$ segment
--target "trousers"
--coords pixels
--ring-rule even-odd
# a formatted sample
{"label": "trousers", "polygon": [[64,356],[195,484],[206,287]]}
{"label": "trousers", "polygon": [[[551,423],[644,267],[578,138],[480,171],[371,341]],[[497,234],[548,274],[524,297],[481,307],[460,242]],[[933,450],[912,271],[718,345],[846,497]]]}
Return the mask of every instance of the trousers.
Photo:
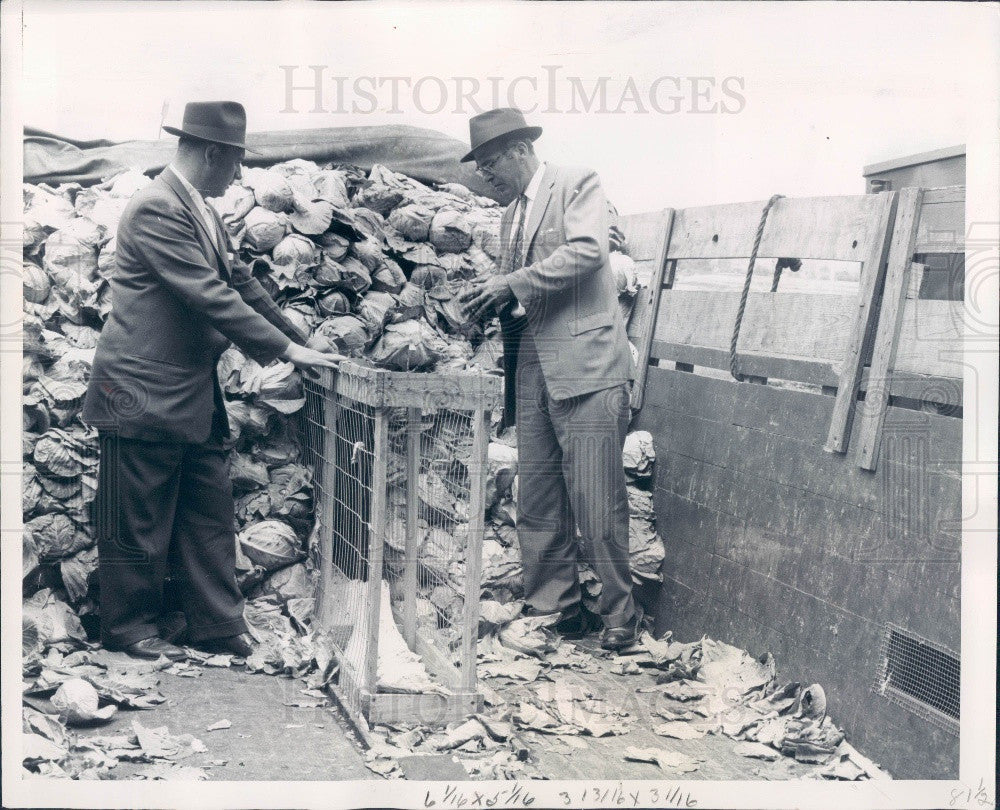
{"label": "trousers", "polygon": [[101,433],[96,519],[102,643],[110,647],[121,647],[158,634],[157,621],[165,611],[165,582],[169,574],[187,623],[189,641],[195,642],[239,634],[248,631],[243,616],[244,600],[236,581],[236,544],[233,494],[223,447],[216,439],[203,444],[144,441]]}
{"label": "trousers", "polygon": [[518,466],[517,531],[522,554],[526,605],[541,612],[570,611],[576,609],[582,599],[576,566],[579,558],[590,562],[603,585],[597,607],[605,627],[623,627],[636,613],[629,562],[629,505],[621,455],[630,418],[629,392],[625,383],[566,399],[553,400],[547,388],[532,338],[524,331],[519,348],[516,373],[516,419],[518,442]]}

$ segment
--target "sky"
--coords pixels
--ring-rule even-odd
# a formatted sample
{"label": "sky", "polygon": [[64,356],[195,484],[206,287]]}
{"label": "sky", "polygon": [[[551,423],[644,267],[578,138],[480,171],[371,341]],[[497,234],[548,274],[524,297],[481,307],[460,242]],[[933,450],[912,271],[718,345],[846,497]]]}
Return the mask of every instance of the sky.
{"label": "sky", "polygon": [[973,119],[997,120],[999,30],[993,4],[828,3],[406,3],[59,3],[27,0],[24,14],[23,123],[75,138],[146,139],[159,137],[160,120],[177,125],[187,100],[233,98],[247,106],[250,130],[403,124],[432,128],[467,142],[469,116],[498,102],[525,107],[529,122],[544,127],[536,149],[544,159],[593,167],[621,213],[759,199],[775,194],[810,196],[862,193],[864,165],[965,142]]}

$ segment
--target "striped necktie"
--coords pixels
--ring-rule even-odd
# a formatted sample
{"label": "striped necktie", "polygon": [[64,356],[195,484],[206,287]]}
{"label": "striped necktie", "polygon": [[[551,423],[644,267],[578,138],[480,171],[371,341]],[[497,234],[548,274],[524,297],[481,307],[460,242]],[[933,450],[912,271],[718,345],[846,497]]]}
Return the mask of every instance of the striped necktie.
{"label": "striped necktie", "polygon": [[522,263],[523,240],[527,205],[528,201],[526,195],[520,195],[518,204],[519,210],[519,217],[511,250],[511,271],[519,269]]}
{"label": "striped necktie", "polygon": [[[523,243],[526,212],[528,200],[523,193],[519,198],[519,217],[510,253],[511,254],[508,272],[512,272],[520,268],[523,263]],[[525,311],[521,303],[515,301],[508,312],[514,319],[525,315]]]}

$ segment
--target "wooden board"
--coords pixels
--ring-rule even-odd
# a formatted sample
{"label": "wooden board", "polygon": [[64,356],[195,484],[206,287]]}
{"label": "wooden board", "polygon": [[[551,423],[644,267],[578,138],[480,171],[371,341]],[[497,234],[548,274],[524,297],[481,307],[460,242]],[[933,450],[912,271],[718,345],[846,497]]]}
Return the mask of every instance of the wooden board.
{"label": "wooden board", "polygon": [[[758,253],[759,257],[786,257],[865,262],[884,232],[881,220],[887,203],[885,194],[826,197],[778,200],[770,211]],[[673,259],[749,257],[765,201],[680,209],[676,213],[668,257]]]}
{"label": "wooden board", "polygon": [[476,663],[479,620],[479,603],[481,596],[482,548],[484,540],[484,520],[488,466],[488,449],[490,425],[490,411],[481,410],[474,413],[472,444],[468,466],[470,481],[469,521],[467,531],[465,562],[465,581],[464,607],[462,619],[461,683],[465,692],[475,692],[477,681]]}
{"label": "wooden board", "polygon": [[919,225],[914,248],[915,253],[962,253],[965,249],[965,186],[953,186],[926,190],[920,212]]}
{"label": "wooden board", "polygon": [[[636,250],[644,260],[651,249],[650,243],[656,235],[655,249],[652,254],[655,258],[649,285],[640,295],[647,298],[643,310],[648,313],[659,312],[659,304],[667,261],[666,257],[670,238],[674,213],[671,208],[650,216],[645,215],[623,222],[627,245],[631,239],[636,242]],[[638,351],[638,360],[631,398],[631,407],[637,410],[642,407],[650,352],[655,324],[647,317],[635,335],[635,344]]]}
{"label": "wooden board", "polygon": [[320,626],[328,625],[332,619],[335,595],[333,591],[333,547],[337,472],[336,455],[337,415],[338,411],[337,400],[333,392],[333,373],[325,368],[321,374],[318,409],[322,428],[316,426],[316,430],[322,429],[318,476],[321,486],[316,487],[318,496],[316,506],[319,535],[320,577],[317,611]]}
{"label": "wooden board", "polygon": [[909,281],[908,275],[917,235],[917,229],[923,193],[919,188],[904,188],[900,193],[896,219],[894,224],[877,330],[862,417],[858,448],[858,462],[860,467],[867,470],[875,470],[885,413],[889,399],[889,386],[896,355]]}
{"label": "wooden board", "polygon": [[[737,364],[742,373],[763,378],[794,381],[821,386],[836,386],[838,377],[831,362],[807,360],[796,358],[782,358],[737,351]],[[668,361],[711,369],[729,370],[729,353],[727,349],[699,347],[653,340],[651,355],[656,361]]]}
{"label": "wooden board", "polygon": [[964,318],[964,302],[932,300],[908,300],[903,310],[894,368],[903,372],[960,379],[965,372],[962,362]]}
{"label": "wooden board", "polygon": [[475,374],[396,372],[361,365],[352,361],[342,363],[336,377],[336,388],[338,395],[375,407],[388,406],[413,407],[433,410],[442,407],[457,409],[494,408],[502,402],[502,380],[494,374]]}
{"label": "wooden board", "polygon": [[665,209],[620,217],[620,226],[626,238],[626,253],[637,263],[656,260],[658,256],[663,233],[663,225],[668,213]]}
{"label": "wooden board", "polygon": [[891,239],[891,226],[895,214],[898,197],[898,192],[887,192],[870,196],[877,198],[880,204],[869,211],[870,218],[871,240],[867,251],[864,255],[855,323],[843,355],[843,361],[826,448],[833,452],[846,453],[864,367],[871,353],[878,313],[878,304],[885,274],[885,265]]}
{"label": "wooden board", "polygon": [[[812,360],[841,361],[848,338],[854,325],[857,302],[851,297],[845,296],[786,293],[750,292],[738,342],[738,351],[780,357],[796,357]],[[717,292],[686,290],[665,290],[662,295],[654,338],[665,343],[721,349],[728,352],[740,298],[739,292]]]}

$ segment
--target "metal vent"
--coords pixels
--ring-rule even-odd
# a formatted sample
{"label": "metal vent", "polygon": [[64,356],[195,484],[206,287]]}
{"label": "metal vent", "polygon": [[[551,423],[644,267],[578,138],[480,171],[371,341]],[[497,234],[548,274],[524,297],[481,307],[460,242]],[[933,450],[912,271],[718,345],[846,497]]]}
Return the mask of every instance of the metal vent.
{"label": "metal vent", "polygon": [[875,686],[878,693],[946,729],[957,733],[960,714],[960,658],[954,653],[941,646],[894,625],[887,625],[881,652],[882,665],[879,683]]}

